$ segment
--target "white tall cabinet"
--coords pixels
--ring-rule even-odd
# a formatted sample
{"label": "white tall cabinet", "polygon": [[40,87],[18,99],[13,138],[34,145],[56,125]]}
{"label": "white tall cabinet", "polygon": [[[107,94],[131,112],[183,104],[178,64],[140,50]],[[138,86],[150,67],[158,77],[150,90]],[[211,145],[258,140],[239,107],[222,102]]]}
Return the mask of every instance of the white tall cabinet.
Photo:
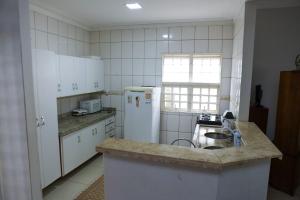
{"label": "white tall cabinet", "polygon": [[37,132],[39,151],[39,156],[41,172],[41,178],[42,188],[44,188],[57,179],[61,176],[60,158],[59,145],[58,126],[57,105],[56,98],[57,92],[56,83],[57,85],[56,78],[57,60],[56,55],[52,52],[44,50],[34,49],[32,53],[33,57],[33,66],[34,88],[35,100],[36,118]]}

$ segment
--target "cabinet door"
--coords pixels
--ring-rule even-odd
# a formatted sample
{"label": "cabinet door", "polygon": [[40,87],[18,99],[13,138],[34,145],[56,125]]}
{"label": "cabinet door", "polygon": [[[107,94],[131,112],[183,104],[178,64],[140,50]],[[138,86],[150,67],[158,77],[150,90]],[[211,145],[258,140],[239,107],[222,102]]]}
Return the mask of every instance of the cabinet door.
{"label": "cabinet door", "polygon": [[65,175],[77,167],[82,163],[83,156],[82,155],[82,148],[81,150],[82,144],[82,136],[81,131],[79,131],[67,136],[66,136],[62,138],[62,148],[61,155],[62,153],[63,171],[63,175]]}
{"label": "cabinet door", "polygon": [[38,132],[40,161],[41,165],[41,170],[43,178],[42,184],[43,188],[47,186],[58,178],[60,177],[60,165],[59,144],[58,129],[57,106],[56,97],[57,93],[56,82],[56,74],[55,63],[56,55],[52,52],[44,50],[36,50],[36,54],[34,68],[35,87],[36,91],[35,95],[37,96],[36,101],[36,107],[38,111],[38,115],[39,127],[40,131]]}
{"label": "cabinet door", "polygon": [[101,143],[105,140],[105,121],[102,121],[98,123],[97,126],[97,140],[96,138],[94,145],[95,143],[94,151],[96,151],[96,146]]}
{"label": "cabinet door", "polygon": [[61,96],[69,96],[74,94],[75,92],[75,88],[74,75],[74,71],[77,71],[75,70],[74,69],[74,60],[72,56],[59,55],[59,66],[61,81]]}
{"label": "cabinet door", "polygon": [[105,90],[104,89],[104,65],[102,60],[97,60],[96,63],[96,76],[95,80],[96,78],[97,91]]}
{"label": "cabinet door", "polygon": [[59,64],[60,63],[59,60],[59,56],[57,56],[59,55],[55,56],[55,63],[56,75],[56,79],[57,95],[55,96],[60,97],[62,96],[62,91],[61,76]]}
{"label": "cabinet door", "polygon": [[74,62],[74,66],[72,74],[73,76],[73,81],[75,85],[74,94],[81,94],[86,92],[86,59],[78,57],[75,57],[73,58]]}
{"label": "cabinet door", "polygon": [[86,69],[87,72],[86,73],[87,86],[87,90],[90,92],[95,92],[97,90],[96,85],[96,81],[95,77],[96,77],[95,73],[96,67],[96,60],[92,59],[86,59],[86,64],[87,62]]}
{"label": "cabinet door", "polygon": [[85,155],[83,159],[83,163],[84,162],[89,159],[93,156],[95,155],[94,144],[97,136],[96,135],[96,125],[92,125],[88,127],[88,131],[86,133],[83,137],[83,151]]}

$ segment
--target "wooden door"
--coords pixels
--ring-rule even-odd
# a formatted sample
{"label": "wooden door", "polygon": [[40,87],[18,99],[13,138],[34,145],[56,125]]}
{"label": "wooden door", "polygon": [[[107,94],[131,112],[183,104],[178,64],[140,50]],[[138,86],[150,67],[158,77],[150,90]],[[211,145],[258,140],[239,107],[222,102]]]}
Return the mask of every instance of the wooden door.
{"label": "wooden door", "polygon": [[281,72],[280,83],[278,97],[277,115],[276,128],[275,143],[278,148],[285,154],[293,156],[299,155],[300,151],[299,143],[300,127],[300,71],[293,71],[291,72]]}

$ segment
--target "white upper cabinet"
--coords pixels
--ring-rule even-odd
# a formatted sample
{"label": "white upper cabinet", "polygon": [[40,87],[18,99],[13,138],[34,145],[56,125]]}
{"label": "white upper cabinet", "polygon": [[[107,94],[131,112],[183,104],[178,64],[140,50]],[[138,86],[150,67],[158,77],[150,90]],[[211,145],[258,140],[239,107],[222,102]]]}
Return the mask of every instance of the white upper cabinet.
{"label": "white upper cabinet", "polygon": [[87,64],[88,62],[87,69],[87,87],[89,91],[90,92],[94,92],[104,90],[104,66],[102,61],[101,60],[93,59],[88,59]]}
{"label": "white upper cabinet", "polygon": [[86,62],[84,58],[76,57],[73,58],[74,62],[74,68],[72,74],[73,75],[74,75],[73,81],[75,85],[75,94],[80,94],[85,93],[87,92],[86,87],[86,71],[87,73],[86,66],[87,68]]}
{"label": "white upper cabinet", "polygon": [[96,80],[98,88],[97,87],[98,91],[104,90],[104,65],[102,60],[98,60],[97,63],[97,71],[96,69],[97,75]]}
{"label": "white upper cabinet", "polygon": [[70,96],[80,94],[100,91],[104,89],[104,68],[102,60],[77,57],[67,56],[63,55],[59,55],[59,66],[57,70],[58,71],[57,78],[57,85],[58,97]]}
{"label": "white upper cabinet", "polygon": [[76,88],[74,78],[75,73],[74,60],[72,56],[59,55],[59,69],[61,85],[61,95],[59,96],[67,96],[74,95],[75,93]]}

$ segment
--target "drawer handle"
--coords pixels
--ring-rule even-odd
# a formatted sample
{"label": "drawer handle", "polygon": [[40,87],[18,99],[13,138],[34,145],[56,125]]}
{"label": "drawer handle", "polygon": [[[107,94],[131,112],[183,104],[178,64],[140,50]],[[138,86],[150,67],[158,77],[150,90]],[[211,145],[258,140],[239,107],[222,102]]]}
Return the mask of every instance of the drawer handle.
{"label": "drawer handle", "polygon": [[81,140],[80,136],[77,136],[78,142],[79,144],[81,141]]}

